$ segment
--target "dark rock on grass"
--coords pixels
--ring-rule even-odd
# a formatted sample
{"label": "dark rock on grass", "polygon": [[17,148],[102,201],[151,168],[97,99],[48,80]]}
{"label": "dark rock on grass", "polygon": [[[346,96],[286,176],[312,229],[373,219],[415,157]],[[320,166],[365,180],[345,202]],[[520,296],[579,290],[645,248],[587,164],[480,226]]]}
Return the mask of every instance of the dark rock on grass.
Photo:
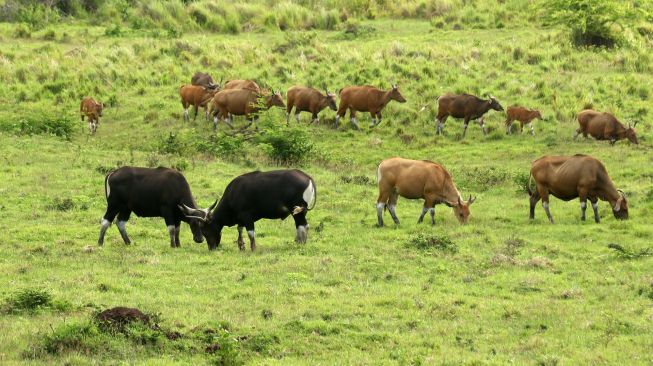
{"label": "dark rock on grass", "polygon": [[96,319],[101,326],[110,329],[117,331],[124,331],[125,327],[130,324],[135,322],[139,322],[146,325],[150,325],[150,317],[139,310],[135,308],[119,307],[115,307],[103,311],[96,315]]}

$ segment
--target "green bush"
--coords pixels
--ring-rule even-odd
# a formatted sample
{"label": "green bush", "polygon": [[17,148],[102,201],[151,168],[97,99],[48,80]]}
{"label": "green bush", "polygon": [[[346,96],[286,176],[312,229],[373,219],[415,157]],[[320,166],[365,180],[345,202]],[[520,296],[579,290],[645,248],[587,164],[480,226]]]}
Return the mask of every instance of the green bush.
{"label": "green bush", "polygon": [[292,165],[300,163],[308,157],[314,150],[314,146],[309,137],[308,133],[301,129],[293,128],[287,129],[279,129],[269,131],[259,137],[258,142],[263,144],[266,153],[275,163],[283,165]]}
{"label": "green bush", "polygon": [[569,28],[571,41],[577,46],[601,46],[609,48],[624,42],[624,30],[637,26],[642,19],[643,12],[633,8],[633,1],[611,0],[542,0],[541,6],[545,13],[545,19],[554,24],[559,24]]}
{"label": "green bush", "polygon": [[16,134],[23,135],[46,134],[54,135],[69,140],[72,138],[75,124],[72,120],[64,116],[59,118],[49,117],[42,119],[36,119],[36,117],[31,117],[22,119],[12,124],[4,125],[0,125],[0,128],[11,131]]}
{"label": "green bush", "polygon": [[71,351],[86,353],[90,353],[96,350],[99,345],[98,338],[99,332],[96,326],[91,323],[84,323],[80,324],[65,324],[57,328],[51,333],[44,335],[40,346],[45,353],[56,355]]}
{"label": "green bush", "polygon": [[244,137],[236,135],[232,136],[224,134],[220,135],[211,135],[206,139],[201,140],[195,144],[196,150],[200,153],[207,154],[226,159],[232,159],[243,155],[244,141]]}
{"label": "green bush", "polygon": [[458,246],[445,234],[440,235],[428,234],[424,234],[420,233],[412,237],[405,243],[406,247],[416,248],[421,250],[425,250],[434,249],[438,251],[454,254],[458,252]]}
{"label": "green bush", "polygon": [[29,311],[32,312],[44,308],[52,307],[53,303],[53,296],[48,292],[41,289],[23,289],[18,292],[8,299],[7,298],[6,305],[7,309],[11,312]]}

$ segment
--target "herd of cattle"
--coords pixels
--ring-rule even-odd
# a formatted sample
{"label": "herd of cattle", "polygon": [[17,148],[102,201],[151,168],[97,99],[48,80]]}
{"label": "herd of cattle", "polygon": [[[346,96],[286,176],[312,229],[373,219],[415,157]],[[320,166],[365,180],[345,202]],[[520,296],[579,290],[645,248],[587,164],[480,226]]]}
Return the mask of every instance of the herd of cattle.
{"label": "herd of cattle", "polygon": [[[251,251],[256,248],[254,223],[261,219],[284,219],[291,215],[295,221],[297,242],[305,244],[308,234],[306,215],[315,205],[317,192],[314,180],[301,170],[257,171],[238,176],[228,184],[221,198],[206,209],[199,208],[194,200],[188,183],[181,173],[174,169],[123,167],[109,173],[105,179],[106,212],[102,221],[98,244],[103,245],[105,233],[115,218],[124,243],[131,243],[125,228],[131,213],[144,217],[162,217],[168,227],[171,247],[180,247],[179,234],[181,221],[189,224],[195,241],[199,243],[206,239],[210,250],[216,249],[220,242],[223,227],[238,226],[238,247],[244,251],[243,228],[247,230]],[[336,107],[336,95],[326,90],[324,94],[317,89],[297,86],[288,89],[286,106],[280,91],[263,90],[252,80],[233,80],[221,85],[214,82],[210,75],[198,72],[191,78],[191,84],[182,86],[180,92],[185,120],[190,118],[188,109],[193,106],[195,119],[200,107],[204,108],[207,121],[212,115],[215,129],[220,119],[232,127],[232,116],[245,116],[252,124],[260,111],[275,106],[286,108],[287,124],[294,108],[297,122],[301,112],[311,112],[311,123],[320,121],[317,114],[327,107],[337,112],[335,128],[349,109],[351,126],[359,130],[355,112],[369,112],[372,118],[371,129],[382,122],[381,110],[392,100],[402,103],[407,102],[395,84],[387,92],[372,86],[352,86],[339,90],[340,105]],[[554,223],[549,208],[549,194],[566,201],[580,198],[581,219],[585,220],[587,200],[591,202],[596,223],[600,221],[598,210],[598,200],[608,201],[616,219],[628,219],[628,204],[625,194],[616,188],[602,163],[593,157],[581,154],[572,156],[544,156],[532,163],[528,185],[530,200],[530,219],[534,218],[535,206],[540,199],[549,221]],[[395,209],[399,196],[409,199],[424,199],[424,206],[417,222],[422,223],[425,213],[430,212],[431,223],[435,225],[435,205],[444,204],[450,207],[461,224],[468,222],[471,204],[476,200],[470,195],[466,201],[457,189],[449,172],[439,164],[423,160],[412,160],[396,157],[382,161],[376,170],[379,193],[376,206],[378,225],[383,226],[383,211],[388,210],[395,224],[400,224]],[[442,134],[446,119],[450,116],[464,119],[463,138],[470,121],[476,121],[487,135],[483,116],[490,110],[503,111],[501,104],[491,95],[487,100],[468,94],[444,94],[437,99],[439,107],[436,119],[436,133]],[[613,143],[623,138],[638,144],[634,126],[624,126],[613,114],[584,110],[578,114],[578,127],[574,139],[580,134]],[[516,106],[507,108],[506,133],[511,135],[513,121],[519,121],[521,132],[526,123],[534,135],[533,120],[543,118],[539,111]],[[81,118],[88,117],[90,133],[95,134],[104,105],[91,98],[83,98],[80,107]],[[533,179],[536,187],[531,189]]]}

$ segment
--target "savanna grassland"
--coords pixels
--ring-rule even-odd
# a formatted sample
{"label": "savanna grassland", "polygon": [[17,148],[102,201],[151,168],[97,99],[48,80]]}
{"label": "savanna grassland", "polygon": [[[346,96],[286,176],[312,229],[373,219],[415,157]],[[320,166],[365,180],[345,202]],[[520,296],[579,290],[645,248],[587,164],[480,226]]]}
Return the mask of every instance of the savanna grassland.
{"label": "savanna grassland", "polygon": [[[622,44],[613,48],[576,48],[564,27],[541,22],[539,10],[526,1],[448,1],[380,3],[362,2],[223,2],[113,2],[69,16],[36,7],[0,24],[0,315],[0,364],[441,364],[527,364],[550,365],[605,364],[653,364],[653,195],[652,116],[653,54],[650,27],[623,33]],[[200,206],[212,204],[232,178],[248,171],[296,167],[312,175],[317,185],[317,206],[309,214],[309,242],[295,245],[293,221],[257,221],[257,252],[238,252],[235,228],[225,229],[221,247],[213,252],[193,241],[187,224],[182,226],[182,248],[171,249],[163,220],[132,217],[127,227],[134,244],[125,247],[114,225],[109,229],[103,249],[95,245],[105,207],[104,174],[121,165],[175,167],[184,173]],[[362,131],[352,130],[344,118],[338,131],[332,128],[335,112],[323,110],[320,124],[308,126],[309,114],[286,127],[285,112],[276,108],[262,114],[258,132],[235,133],[221,123],[216,133],[200,113],[195,121],[183,122],[178,90],[198,70],[210,72],[217,81],[244,77],[283,91],[296,84],[336,90],[348,85],[371,84],[386,88],[396,82],[408,103],[389,103],[380,126],[368,129],[369,115],[360,115]],[[616,221],[607,203],[600,202],[601,224],[580,221],[579,201],[550,200],[556,224],[550,226],[539,204],[534,221],[529,222],[527,185],[530,162],[544,154],[590,154],[602,160],[615,183],[629,198],[630,220]],[[477,196],[469,223],[461,227],[446,206],[436,206],[436,225],[416,223],[422,203],[400,199],[397,210],[401,225],[376,228],[376,165],[391,156],[433,160],[446,166],[464,197]],[[488,136],[472,123],[464,140],[461,120],[448,119],[443,137],[435,134],[436,97],[448,91],[495,96],[503,106],[518,105],[541,109],[544,119],[534,123],[537,135],[505,135],[503,112],[487,113]],[[636,121],[640,145],[572,139],[576,113],[586,107],[614,112],[624,123]],[[136,307],[151,315],[159,326],[137,324],[118,331],[105,329],[92,320],[96,312],[115,306]],[[88,95],[106,103],[97,134],[89,137],[87,125],[79,120],[79,100]],[[6,10],[19,2],[0,2]]]}

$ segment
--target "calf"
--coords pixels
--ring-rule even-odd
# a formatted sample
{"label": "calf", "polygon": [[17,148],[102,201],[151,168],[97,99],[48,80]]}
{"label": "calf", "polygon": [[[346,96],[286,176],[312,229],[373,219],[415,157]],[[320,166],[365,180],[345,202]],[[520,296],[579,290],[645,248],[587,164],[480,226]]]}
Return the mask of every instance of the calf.
{"label": "calf", "polygon": [[295,108],[295,118],[298,123],[299,121],[299,113],[303,111],[312,113],[312,119],[311,123],[315,122],[319,122],[318,113],[322,110],[327,107],[335,111],[337,110],[336,103],[336,95],[326,90],[326,94],[322,94],[319,90],[312,88],[297,86],[290,88],[287,92],[287,106],[286,110],[287,114],[287,125],[289,122],[290,114],[293,108]]}
{"label": "calf", "polygon": [[401,94],[397,85],[392,85],[391,89],[387,91],[381,90],[373,86],[353,86],[344,88],[340,92],[340,103],[335,121],[335,128],[338,128],[339,119],[345,116],[347,109],[350,111],[350,122],[356,129],[360,129],[355,117],[357,111],[364,112],[369,112],[372,118],[370,128],[380,124],[382,119],[381,112],[386,105],[392,100],[398,101],[400,103],[405,103],[406,99]]}
{"label": "calf", "polygon": [[436,119],[436,133],[442,134],[446,119],[450,116],[464,119],[464,124],[463,137],[465,137],[467,128],[470,120],[477,120],[484,134],[487,134],[484,122],[483,115],[491,109],[498,111],[503,111],[503,107],[499,103],[493,96],[489,96],[488,100],[481,99],[473,95],[465,94],[458,95],[446,94],[441,96],[437,99],[439,107]]}
{"label": "calf", "polygon": [[583,110],[577,115],[578,122],[580,126],[574,135],[574,141],[581,132],[586,139],[588,134],[598,140],[609,140],[611,145],[614,145],[616,141],[626,138],[632,143],[638,144],[636,132],[634,128],[637,122],[631,127],[629,124],[627,129],[615,116],[609,113],[603,113],[591,110]]}
{"label": "calf", "polygon": [[198,219],[202,221],[202,231],[207,240],[209,250],[215,250],[221,241],[221,234],[223,227],[237,225],[238,231],[238,245],[240,250],[245,250],[245,245],[242,234],[243,227],[247,229],[252,252],[256,249],[254,223],[261,219],[284,219],[292,214],[296,228],[296,236],[295,240],[299,243],[305,243],[307,239],[308,224],[306,218],[306,213],[314,207],[316,200],[316,187],[312,178],[300,170],[276,170],[278,171],[262,172],[258,171],[245,174],[234,179],[227,186],[215,210],[198,210],[182,205],[180,208],[189,219]]}
{"label": "calf", "polygon": [[441,203],[451,207],[454,214],[461,224],[466,223],[470,214],[469,207],[476,199],[471,197],[467,201],[463,200],[450,175],[445,168],[434,162],[422,160],[412,160],[396,157],[383,160],[377,170],[377,178],[379,189],[379,196],[377,200],[377,211],[378,225],[383,227],[383,211],[386,206],[395,224],[399,224],[399,220],[395,212],[395,208],[399,196],[409,199],[424,199],[424,205],[418,223],[422,222],[426,212],[430,210],[431,224],[435,225],[435,216],[434,206]]}
{"label": "calf", "polygon": [[208,210],[197,210],[196,205],[189,186],[184,176],[176,170],[160,167],[155,169],[134,167],[122,167],[108,174],[105,178],[105,195],[107,202],[107,208],[102,221],[98,245],[103,246],[105,233],[117,215],[118,219],[117,225],[123,240],[127,244],[131,243],[126,231],[126,224],[132,212],[141,217],[163,217],[168,229],[171,247],[180,247],[179,233],[181,221],[187,222],[190,226],[195,242],[199,243],[203,242],[199,219],[186,217],[177,206],[184,205],[197,211],[197,215],[206,214],[216,205],[217,201]]}
{"label": "calf", "polygon": [[[600,222],[598,210],[598,199],[608,201],[613,211],[614,216],[618,219],[628,219],[628,205],[625,195],[620,191],[616,189],[603,164],[598,160],[590,156],[578,154],[573,156],[544,156],[534,161],[531,166],[528,188],[530,196],[530,209],[529,218],[534,219],[535,204],[540,200],[550,222],[554,223],[549,208],[549,194],[566,201],[576,198],[580,198],[581,220],[585,221],[586,202],[589,198],[593,208],[596,222]],[[533,178],[536,184],[536,190],[531,191],[531,184]]]}
{"label": "calf", "polygon": [[185,85],[180,88],[180,94],[182,105],[184,109],[184,119],[189,121],[189,114],[188,109],[192,104],[194,111],[194,120],[196,119],[199,107],[203,107],[205,110],[205,114],[207,121],[209,116],[208,109],[208,104],[211,99],[218,92],[218,88],[211,89],[203,86],[191,85]]}
{"label": "calf", "polygon": [[517,106],[510,106],[507,110],[507,119],[505,123],[506,127],[506,134],[512,134],[512,129],[513,121],[518,120],[520,123],[520,132],[523,133],[523,128],[525,124],[529,125],[532,135],[535,135],[534,129],[532,123],[533,119],[542,119],[541,113],[537,110],[532,110]]}
{"label": "calf", "polygon": [[218,92],[213,99],[211,108],[214,119],[214,129],[217,128],[217,123],[221,117],[230,127],[233,127],[230,120],[230,115],[244,115],[248,119],[259,112],[261,108],[268,109],[273,106],[286,107],[279,91],[277,91],[269,95],[262,95],[250,89],[229,89]]}
{"label": "calf", "polygon": [[89,130],[91,134],[95,133],[99,124],[99,118],[102,117],[103,107],[103,103],[97,102],[93,98],[89,97],[84,97],[80,104],[80,117],[83,122],[85,115],[88,119],[89,123]]}

